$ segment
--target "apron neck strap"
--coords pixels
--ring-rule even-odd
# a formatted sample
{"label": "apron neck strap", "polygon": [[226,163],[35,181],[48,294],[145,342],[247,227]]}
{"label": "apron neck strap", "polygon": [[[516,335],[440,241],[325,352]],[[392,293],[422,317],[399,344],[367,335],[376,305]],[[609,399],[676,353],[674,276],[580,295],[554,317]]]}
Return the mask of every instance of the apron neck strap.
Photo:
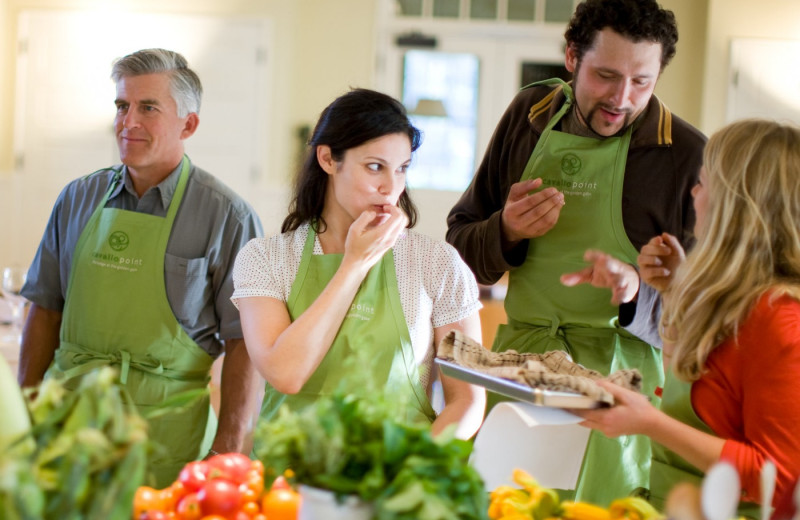
{"label": "apron neck strap", "polygon": [[532,83],[520,89],[523,90],[537,86],[555,86],[557,90],[562,90],[566,99],[558,111],[547,123],[545,130],[552,130],[555,126],[571,108],[574,102],[574,94],[571,86],[560,78],[552,78]]}

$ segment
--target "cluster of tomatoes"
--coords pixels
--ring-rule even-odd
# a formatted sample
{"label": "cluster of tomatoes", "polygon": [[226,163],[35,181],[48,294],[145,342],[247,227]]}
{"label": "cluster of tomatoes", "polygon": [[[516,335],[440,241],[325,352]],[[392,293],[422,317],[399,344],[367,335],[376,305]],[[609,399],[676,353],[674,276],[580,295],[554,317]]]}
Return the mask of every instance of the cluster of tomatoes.
{"label": "cluster of tomatoes", "polygon": [[298,493],[292,489],[283,477],[278,477],[269,489],[265,491],[263,463],[238,453],[218,454],[206,460],[190,462],[183,468],[175,482],[170,486],[160,490],[145,486],[138,488],[134,499],[133,520],[297,520],[300,499]]}

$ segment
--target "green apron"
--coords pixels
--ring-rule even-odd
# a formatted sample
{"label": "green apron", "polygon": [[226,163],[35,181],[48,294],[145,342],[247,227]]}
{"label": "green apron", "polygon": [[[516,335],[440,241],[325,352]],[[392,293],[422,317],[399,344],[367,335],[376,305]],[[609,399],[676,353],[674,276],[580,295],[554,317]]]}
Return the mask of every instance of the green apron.
{"label": "green apron", "polygon": [[[571,87],[560,80],[547,80],[539,84],[559,84],[567,97],[565,104],[546,126],[523,172],[521,180],[542,177],[544,187],[553,186],[564,194],[565,203],[556,226],[547,233],[530,241],[526,260],[520,267],[511,271],[505,307],[510,323],[500,326],[493,347],[495,351],[513,350],[537,353],[553,350],[566,350],[575,362],[605,374],[621,369],[638,368],[644,377],[644,393],[652,398],[653,392],[663,381],[660,350],[648,345],[621,328],[617,322],[618,308],[610,303],[610,291],[585,284],[566,288],[560,281],[560,275],[586,267],[583,255],[588,248],[600,250],[635,265],[637,252],[625,233],[622,218],[622,195],[624,172],[632,128],[622,136],[599,139],[577,136],[554,130],[555,126],[569,110],[574,101]],[[650,440],[643,436],[625,436],[611,440],[595,430],[591,435],[573,498],[606,506],[613,499],[628,495],[638,487],[647,487],[650,461]],[[490,392],[488,409],[503,398]],[[565,491],[563,497],[572,497],[574,493]]]}
{"label": "green apron", "polygon": [[[112,185],[90,218],[77,243],[71,269],[60,334],[60,345],[46,376],[75,378],[101,366],[115,365],[119,366],[121,383],[125,384],[140,412],[145,413],[176,393],[206,387],[213,359],[188,336],[175,317],[168,300],[164,280],[164,260],[168,239],[189,178],[190,160],[184,157],[178,184],[165,217],[105,207],[108,198],[121,178],[121,171],[117,173]],[[183,465],[207,452],[216,430],[216,419],[206,397],[180,413],[171,413],[149,421],[149,437],[165,447],[154,455],[149,468],[154,474],[156,487],[164,487],[174,481]],[[77,379],[70,384],[77,387]]]}
{"label": "green apron", "polygon": [[[260,420],[269,420],[284,403],[292,410],[299,410],[336,391],[343,391],[359,395],[374,391],[385,391],[386,396],[401,403],[405,420],[414,423],[431,423],[435,415],[426,392],[420,382],[420,373],[415,360],[409,333],[399,297],[393,253],[390,249],[370,271],[357,292],[330,348],[317,369],[298,393],[290,395],[282,394],[267,384]],[[310,226],[297,275],[291,289],[287,306],[292,321],[296,320],[319,296],[339,268],[343,254],[313,255],[316,234]]]}
{"label": "green apron", "polygon": [[[660,444],[653,442],[652,447],[652,453],[649,500],[656,507],[662,510],[667,497],[672,488],[680,482],[688,482],[700,487],[704,477],[704,473],[681,457]],[[673,418],[696,429],[711,435],[716,435],[707,424],[697,416],[691,404],[691,390],[692,384],[677,379],[670,369],[667,374],[661,402],[661,411]],[[760,518],[760,509],[758,505],[751,503],[741,502],[738,509],[738,515],[750,518]]]}

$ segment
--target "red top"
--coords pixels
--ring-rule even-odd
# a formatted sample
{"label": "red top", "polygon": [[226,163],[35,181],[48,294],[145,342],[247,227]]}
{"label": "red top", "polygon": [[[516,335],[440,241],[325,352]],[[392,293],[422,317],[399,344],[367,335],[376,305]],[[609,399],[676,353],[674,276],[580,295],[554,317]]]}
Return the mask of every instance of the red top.
{"label": "red top", "polygon": [[740,473],[744,500],[760,502],[760,470],[765,460],[772,459],[777,468],[777,484],[773,501],[776,509],[774,518],[788,518],[793,507],[791,496],[800,471],[800,302],[784,296],[770,304],[768,295],[763,295],[740,329],[738,341],[729,338],[711,353],[707,361],[707,371],[692,387],[692,404],[698,416],[720,437],[726,439],[721,458],[732,463]]}

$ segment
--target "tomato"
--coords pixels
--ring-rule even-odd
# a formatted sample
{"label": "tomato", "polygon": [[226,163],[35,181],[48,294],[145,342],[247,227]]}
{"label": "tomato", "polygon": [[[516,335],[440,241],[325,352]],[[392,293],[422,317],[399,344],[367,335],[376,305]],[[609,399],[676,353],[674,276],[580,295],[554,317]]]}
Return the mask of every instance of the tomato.
{"label": "tomato", "polygon": [[237,485],[229,481],[222,479],[212,479],[203,486],[197,495],[202,510],[205,515],[211,515],[232,516],[239,508],[241,504],[241,494]]}
{"label": "tomato", "polygon": [[191,493],[182,498],[178,503],[176,510],[178,514],[178,518],[181,520],[196,520],[202,517],[202,512],[198,498],[197,493]]}
{"label": "tomato", "polygon": [[171,484],[169,488],[172,492],[172,497],[176,506],[179,501],[190,492],[182,482],[176,480],[176,481]]}
{"label": "tomato", "polygon": [[175,511],[178,503],[186,493],[185,487],[181,483],[177,482],[170,486],[161,490],[160,490],[162,509],[166,512]]}
{"label": "tomato", "polygon": [[248,474],[252,466],[252,461],[246,456],[240,453],[228,453],[224,454],[219,454],[212,457],[208,460],[209,471],[208,476],[209,479],[218,478],[222,478],[238,484],[245,482]]}
{"label": "tomato", "polygon": [[241,507],[241,511],[245,513],[250,517],[253,517],[261,511],[261,507],[257,502],[253,501],[245,501]]}
{"label": "tomato", "polygon": [[247,489],[253,491],[259,499],[264,490],[264,480],[262,476],[255,472],[256,471],[251,470],[248,474],[245,482],[240,484],[240,489],[244,490]]}
{"label": "tomato", "polygon": [[208,481],[209,467],[208,463],[204,461],[194,461],[186,464],[179,474],[178,481],[190,492],[197,492]]}
{"label": "tomato", "polygon": [[251,461],[251,469],[263,476],[264,472],[264,465],[261,461],[256,459]]}
{"label": "tomato", "polygon": [[165,512],[157,510],[151,510],[142,513],[138,516],[138,520],[168,520],[168,516]]}
{"label": "tomato", "polygon": [[289,488],[273,488],[269,492],[265,494],[262,500],[262,513],[270,520],[296,520],[298,515],[300,500],[299,494]]}
{"label": "tomato", "polygon": [[246,484],[242,484],[238,487],[241,494],[241,499],[243,503],[250,502],[255,502],[259,500],[261,496],[254,490],[249,487]]}
{"label": "tomato", "polygon": [[147,512],[154,511],[161,511],[163,508],[163,504],[161,491],[151,487],[146,486],[142,486],[136,489],[134,499],[133,518],[138,518]]}
{"label": "tomato", "polygon": [[291,487],[284,476],[278,476],[273,482],[271,488],[272,489],[291,489]]}

